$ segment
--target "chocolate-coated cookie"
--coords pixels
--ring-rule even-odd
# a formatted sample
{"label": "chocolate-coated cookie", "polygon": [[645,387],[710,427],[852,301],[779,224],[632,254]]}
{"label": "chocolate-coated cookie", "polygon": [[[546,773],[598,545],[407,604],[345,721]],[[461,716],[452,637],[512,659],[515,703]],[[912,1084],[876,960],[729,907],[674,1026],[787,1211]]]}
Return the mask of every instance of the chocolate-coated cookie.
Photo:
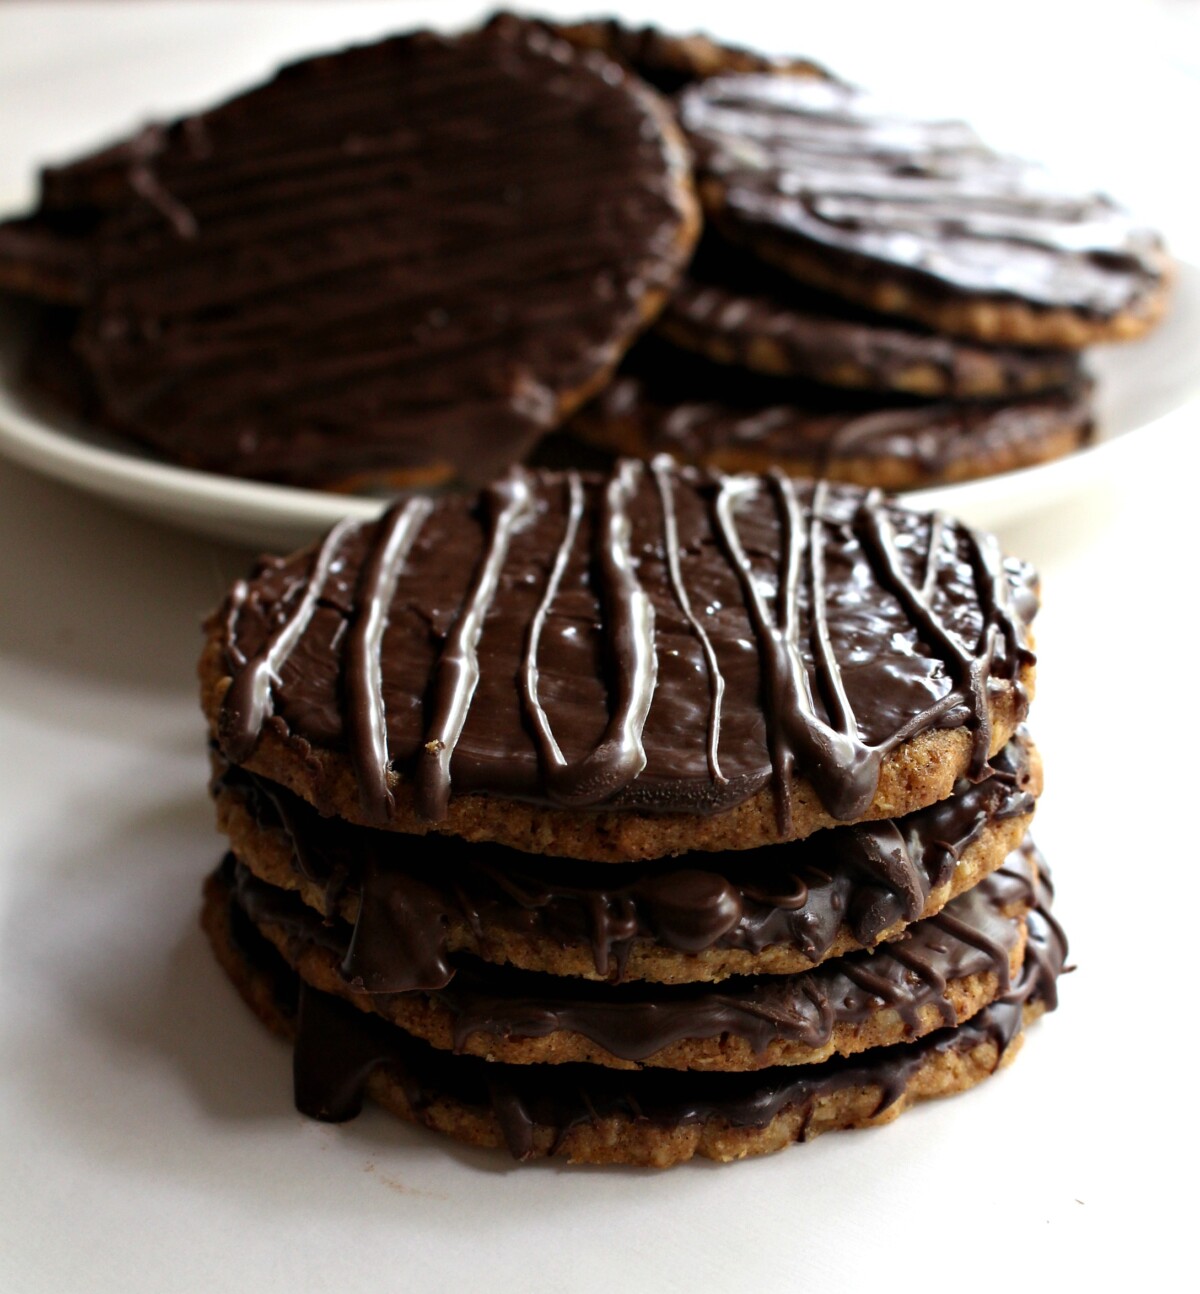
{"label": "chocolate-coated cookie", "polygon": [[898,393],[928,398],[999,399],[1076,386],[1082,373],[1076,352],[985,345],[937,333],[892,317],[874,314],[800,284],[784,272],[711,239],[704,245],[655,325],[655,331],[678,346],[714,361],[772,375],[795,377],[834,387]]}
{"label": "chocolate-coated cookie", "polygon": [[234,868],[236,902],[306,984],[380,1016],[438,1049],[514,1064],[585,1062],[613,1068],[647,1067],[729,1072],[811,1063],[916,1038],[967,1019],[1008,989],[1023,959],[1025,916],[1033,901],[1037,866],[1030,846],[934,916],[910,926],[905,939],[827,962],[800,975],[734,977],[719,986],[601,985],[458,959],[450,982],[430,990],[391,991],[391,948],[363,948],[346,922],[328,922],[295,895],[257,880],[243,866]]}
{"label": "chocolate-coated cookie", "polygon": [[286,559],[268,559],[211,615],[200,667],[202,698],[212,737],[228,760],[289,788],[329,815],[416,834],[440,832],[554,855],[622,862],[795,839],[834,823],[901,816],[949,795],[961,775],[980,776],[1024,717],[1034,676],[1030,623],[1036,608],[1036,579],[1029,567],[1003,559],[994,540],[942,517],[916,513],[858,489],[765,476],[728,477],[656,462],[621,461],[607,477],[516,470],[477,497],[409,500],[372,525],[339,524],[320,545]]}
{"label": "chocolate-coated cookie", "polygon": [[598,53],[581,52],[534,23],[508,16],[454,39],[422,32],[295,63],[267,83],[207,112],[147,130],[123,144],[45,175],[41,220],[48,237],[66,219],[88,229],[77,340],[110,422],[187,465],[306,486],[421,485],[485,480],[511,463],[605,381],[635,334],[656,314],[690,254],[699,222],[686,151],[671,113],[655,93]]}
{"label": "chocolate-coated cookie", "polygon": [[448,984],[457,953],[555,975],[619,982],[640,979],[668,983],[721,980],[731,975],[796,973],[848,952],[893,939],[989,875],[1024,838],[1042,782],[1041,758],[1022,735],[991,760],[989,777],[905,818],[831,829],[797,842],[637,864],[589,866],[446,837],[411,837],[327,819],[286,789],[221,761],[213,783],[219,825],[239,860],[262,882],[295,893],[323,919],[347,922],[358,954],[369,952],[379,964],[371,986],[396,991]]}
{"label": "chocolate-coated cookie", "polygon": [[423,1124],[471,1145],[506,1148],[520,1160],[555,1155],[573,1162],[669,1167],[698,1155],[723,1162],[769,1152],[832,1130],[888,1123],[916,1101],[961,1092],[990,1075],[1016,1053],[1025,1024],[1056,1005],[1056,981],[1066,957],[1066,941],[1045,905],[1030,915],[1024,968],[1008,993],[967,1022],[918,1041],[812,1066],[774,1068],[743,1074],[626,1073],[589,1066],[513,1066],[435,1052],[384,1021],[299,984],[295,975],[230,901],[229,890],[217,874],[206,885],[202,922],[217,957],[250,1008],[272,1029],[295,1040],[295,1094],[298,1108],[316,1118],[337,1121],[355,1117],[366,1094],[402,1118]]}
{"label": "chocolate-coated cookie", "polygon": [[714,364],[664,344],[640,343],[611,384],[571,419],[564,431],[590,448],[647,459],[664,452],[683,462],[729,472],[781,470],[791,476],[820,478],[897,491],[974,479],[1051,461],[1076,450],[1089,441],[1094,426],[1090,380],[1082,376],[1067,389],[1000,401],[957,400],[925,401],[905,397],[844,392]]}
{"label": "chocolate-coated cookie", "polygon": [[873,310],[913,319],[935,330],[1004,345],[1072,347],[1139,336],[1156,321],[1165,305],[1169,266],[1159,238],[1105,196],[1066,189],[1038,166],[991,151],[965,123],[922,119],[893,111],[853,86],[817,79],[745,76],[710,79],[683,90],[678,103],[680,118],[696,151],[701,200],[721,232],[806,283]]}

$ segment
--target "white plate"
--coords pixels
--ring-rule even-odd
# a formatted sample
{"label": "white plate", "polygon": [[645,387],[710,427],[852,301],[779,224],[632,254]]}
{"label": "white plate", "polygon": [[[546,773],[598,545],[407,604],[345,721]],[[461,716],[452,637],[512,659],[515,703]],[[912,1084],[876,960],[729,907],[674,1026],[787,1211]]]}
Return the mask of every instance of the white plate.
{"label": "white plate", "polygon": [[[112,436],[74,421],[19,390],[13,379],[23,332],[20,314],[0,315],[0,452],[34,470],[135,511],[200,534],[269,549],[286,550],[314,538],[343,516],[370,518],[381,509],[379,500],[244,481],[166,464]],[[1031,510],[1040,510],[1102,478],[1116,478],[1126,452],[1154,453],[1154,431],[1185,416],[1184,410],[1200,401],[1200,266],[1181,264],[1172,309],[1163,325],[1144,342],[1094,351],[1100,433],[1093,447],[1057,462],[968,483],[919,492],[908,497],[919,506],[938,506],[983,527],[999,530]]]}

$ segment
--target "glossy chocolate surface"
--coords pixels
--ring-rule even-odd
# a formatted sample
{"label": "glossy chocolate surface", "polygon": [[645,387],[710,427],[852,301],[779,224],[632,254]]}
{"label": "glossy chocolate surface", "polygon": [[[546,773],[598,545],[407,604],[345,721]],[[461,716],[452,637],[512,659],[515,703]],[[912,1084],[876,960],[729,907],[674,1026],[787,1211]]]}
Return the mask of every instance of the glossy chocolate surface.
{"label": "glossy chocolate surface", "polygon": [[1107,197],[1067,190],[1038,166],[993,152],[964,122],[915,118],[893,111],[859,89],[832,81],[756,76],[718,78],[684,89],[679,101],[680,117],[697,152],[700,177],[721,191],[713,207],[722,232],[763,252],[790,247],[835,259],[850,272],[897,274],[938,292],[1022,301],[1037,309],[1064,308],[1101,319],[1138,308],[1159,288],[1163,267],[1161,241]]}
{"label": "glossy chocolate surface", "polygon": [[607,478],[516,470],[477,498],[399,504],[378,525],[339,525],[317,549],[262,564],[251,580],[239,582],[210,624],[232,681],[213,720],[221,750],[235,764],[251,756],[267,721],[299,745],[344,751],[357,776],[364,818],[386,824],[392,808],[390,773],[412,784],[420,812],[436,823],[453,793],[485,792],[576,809],[622,806],[702,815],[738,803],[774,781],[782,835],[790,835],[790,783],[806,777],[832,816],[851,821],[870,807],[884,756],[919,732],[966,726],[972,737],[971,774],[982,775],[991,742],[991,700],[1007,691],[1023,710],[1022,672],[1032,660],[1027,627],[1036,607],[1036,579],[1028,567],[1003,559],[994,540],[938,515],[916,514],[856,489],[792,481],[781,475],[731,477],[679,468],[663,460],[619,463]]}

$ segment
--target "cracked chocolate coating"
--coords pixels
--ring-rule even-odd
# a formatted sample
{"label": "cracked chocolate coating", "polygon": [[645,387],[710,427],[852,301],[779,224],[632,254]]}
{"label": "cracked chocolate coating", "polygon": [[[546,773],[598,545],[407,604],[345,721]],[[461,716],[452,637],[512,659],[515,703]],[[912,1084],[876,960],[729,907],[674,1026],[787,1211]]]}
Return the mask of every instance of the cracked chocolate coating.
{"label": "cracked chocolate coating", "polygon": [[841,929],[848,929],[859,944],[868,947],[897,922],[917,919],[932,891],[949,882],[959,857],[989,824],[1031,813],[1029,745],[1023,736],[990,761],[988,778],[960,786],[954,796],[905,817],[824,831],[799,842],[722,853],[687,855],[663,864],[595,865],[541,858],[507,848],[446,838],[405,837],[326,818],[283,788],[228,765],[216,782],[244,799],[261,829],[286,831],[298,872],[325,887],[327,914],[347,889],[359,897],[355,929],[344,940],[355,947],[355,973],[376,992],[445,986],[454,975],[445,937],[452,915],[467,925],[486,944],[490,931],[513,931],[555,944],[587,943],[597,975],[620,981],[633,941],[641,939],[688,956],[718,947],[754,951],[784,943],[797,947],[814,963],[824,959]]}
{"label": "cracked chocolate coating", "polygon": [[806,777],[832,816],[853,821],[871,805],[884,757],[920,732],[965,726],[971,736],[971,775],[982,775],[991,745],[991,699],[1002,692],[1024,708],[1023,674],[1033,659],[1027,628],[1036,606],[1036,580],[1028,567],[1003,559],[994,540],[938,515],[916,514],[862,491],[783,477],[730,477],[684,469],[664,460],[619,463],[607,478],[516,470],[476,499],[410,500],[370,526],[342,523],[314,550],[264,563],[250,580],[239,582],[209,625],[230,677],[212,721],[223,755],[238,764],[251,756],[267,721],[301,750],[344,750],[357,776],[364,820],[386,825],[401,781],[427,820],[438,822],[452,794],[481,792],[576,809],[623,806],[699,814],[715,812],[773,784],[782,836],[791,836],[790,783]]}
{"label": "cracked chocolate coating", "polygon": [[535,23],[507,16],[457,38],[420,32],[295,63],[263,85],[211,110],[159,127],[44,177],[42,213],[47,230],[69,215],[91,219],[78,338],[110,422],[191,466],[300,484],[487,479],[517,459],[602,381],[678,277],[695,237],[697,221],[685,150],[669,112],[653,93],[599,54],[578,52]]}
{"label": "cracked chocolate coating", "polygon": [[817,253],[853,273],[892,273],[944,294],[1016,300],[1040,310],[1062,307],[1099,320],[1142,310],[1161,288],[1165,263],[1159,238],[1104,195],[1066,191],[1038,166],[991,151],[964,122],[922,120],[893,112],[862,91],[838,82],[754,76],[718,78],[684,89],[679,100],[680,117],[697,154],[701,191],[723,233],[775,259],[777,250],[790,246]]}

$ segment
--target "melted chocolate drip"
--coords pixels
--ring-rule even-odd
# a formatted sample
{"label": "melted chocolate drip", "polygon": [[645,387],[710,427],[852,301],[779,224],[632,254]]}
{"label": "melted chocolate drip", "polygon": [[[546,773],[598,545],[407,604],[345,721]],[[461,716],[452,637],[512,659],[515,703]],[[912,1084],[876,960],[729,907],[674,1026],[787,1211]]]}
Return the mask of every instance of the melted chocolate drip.
{"label": "melted chocolate drip", "polygon": [[[691,1039],[738,1038],[760,1057],[776,1040],[814,1048],[827,1046],[837,1025],[860,1025],[886,1007],[896,1011],[909,1030],[915,1030],[924,1007],[935,1004],[949,1026],[958,1021],[945,992],[950,981],[987,973],[997,975],[1002,991],[1009,987],[1009,959],[1018,937],[1019,916],[1010,915],[1033,897],[1032,853],[1017,851],[1004,866],[934,916],[914,924],[898,943],[881,945],[873,952],[837,958],[801,975],[729,979],[720,986],[630,986],[621,988],[478,964],[462,958],[452,984],[430,991],[431,1000],[452,1016],[454,1049],[460,1052],[475,1033],[507,1038],[541,1038],[560,1031],[581,1035],[621,1060],[641,1063],[674,1044]],[[301,948],[315,944],[342,959],[351,934],[343,923],[327,924],[289,893],[263,884],[239,867],[236,884],[237,899],[256,923],[279,927]],[[391,947],[381,943],[358,958],[359,986],[367,991],[386,978],[394,963]],[[342,970],[359,950],[358,930]],[[411,959],[407,949],[399,952],[403,963]]]}
{"label": "melted chocolate drip", "polygon": [[[967,724],[976,735],[972,776],[982,775],[990,734],[988,700],[993,688],[1016,685],[1032,655],[1024,631],[1034,605],[1032,572],[996,556],[994,544],[953,523],[908,512],[855,489],[678,469],[664,460],[651,466],[622,462],[608,479],[516,471],[476,503],[452,498],[436,503],[388,583],[391,603],[360,573],[378,539],[377,526],[336,531],[316,553],[266,563],[251,582],[237,585],[219,621],[232,683],[216,724],[223,751],[239,762],[253,750],[266,715],[301,742],[336,749],[350,748],[366,802],[381,808],[380,773],[416,780],[422,812],[436,821],[451,794],[481,792],[573,807],[636,806],[653,811],[714,812],[743,800],[773,777],[785,832],[791,779],[808,778],[832,815],[860,817],[872,801],[882,758],[919,732]],[[350,690],[379,696],[389,764],[370,726],[347,720],[344,679],[369,664],[379,687],[361,680]],[[387,631],[371,640],[377,662],[347,650],[346,624],[386,617]]]}
{"label": "melted chocolate drip", "polygon": [[[874,1050],[858,1057],[833,1059],[816,1066],[775,1067],[741,1074],[680,1073],[649,1070],[631,1073],[585,1065],[513,1066],[435,1052],[383,1021],[310,989],[303,990],[302,1034],[297,1040],[297,1055],[302,1057],[296,1080],[307,1109],[351,1113],[363,1094],[368,1069],[380,1068],[401,1085],[416,1118],[436,1100],[449,1097],[497,1120],[514,1158],[531,1154],[536,1129],[549,1130],[554,1146],[575,1126],[593,1125],[612,1117],[649,1121],[664,1130],[717,1118],[733,1127],[764,1128],[786,1108],[810,1110],[821,1096],[848,1089],[868,1087],[879,1091],[877,1114],[901,1096],[911,1075],[926,1061],[943,1053],[967,1053],[986,1041],[995,1045],[997,1065],[1020,1032],[1024,1006],[1041,1001],[1050,1010],[1056,1003],[1055,981],[1063,969],[1068,948],[1060,927],[1049,914],[1049,893],[1043,887],[1037,910],[1028,916],[1027,956],[1020,976],[1005,995],[964,1024],[936,1032],[916,1042]],[[294,994],[297,980],[266,941],[252,931],[239,936],[239,947],[258,971]]]}
{"label": "melted chocolate drip", "polygon": [[681,119],[697,152],[700,177],[712,177],[723,191],[717,218],[723,233],[769,254],[773,243],[801,248],[827,259],[837,256],[859,271],[879,273],[879,266],[947,293],[1015,299],[1039,308],[1062,307],[1104,319],[1139,305],[1159,288],[1163,270],[1161,241],[1105,196],[1064,191],[1034,165],[991,152],[963,122],[920,120],[890,112],[860,90],[832,81],[753,76],[718,78],[686,89],[678,100]]}
{"label": "melted chocolate drip", "polygon": [[326,818],[282,788],[229,766],[219,782],[243,797],[262,830],[286,830],[299,872],[326,887],[330,910],[347,887],[361,895],[355,947],[364,921],[381,933],[369,940],[377,952],[370,986],[381,991],[442,987],[452,976],[445,936],[452,917],[467,925],[485,948],[489,931],[500,930],[564,945],[590,943],[596,974],[619,980],[634,940],[641,939],[687,955],[726,947],[758,952],[775,944],[793,944],[814,961],[822,960],[843,928],[865,947],[898,922],[916,920],[933,890],[949,882],[959,857],[989,824],[1032,813],[1028,746],[1022,737],[991,761],[989,776],[977,784],[963,783],[952,797],[898,820],[849,825],[796,842],[728,853],[693,854],[665,864],[592,867],[449,838],[399,837]]}

